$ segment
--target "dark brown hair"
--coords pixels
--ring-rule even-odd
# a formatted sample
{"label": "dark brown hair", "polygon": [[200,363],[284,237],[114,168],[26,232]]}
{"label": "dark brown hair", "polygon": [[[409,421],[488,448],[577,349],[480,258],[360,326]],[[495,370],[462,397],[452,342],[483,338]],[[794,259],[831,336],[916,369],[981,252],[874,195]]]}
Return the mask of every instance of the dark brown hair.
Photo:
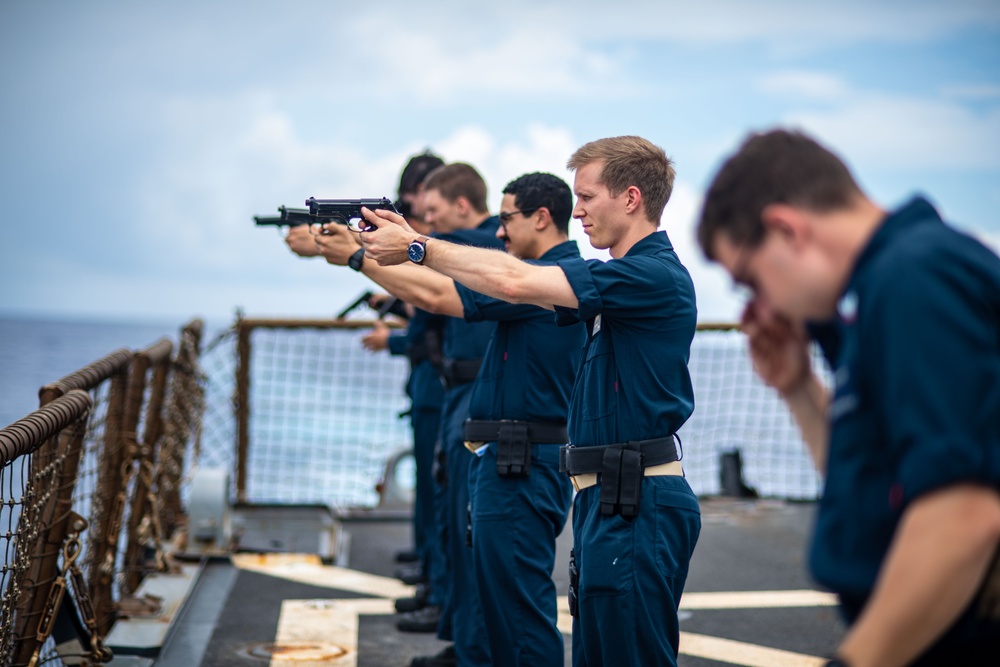
{"label": "dark brown hair", "polygon": [[429,173],[423,184],[425,192],[431,190],[437,190],[446,201],[453,203],[460,197],[464,197],[477,212],[488,212],[486,183],[478,172],[470,165],[463,163],[452,163],[438,167]]}
{"label": "dark brown hair", "polygon": [[862,193],[846,165],[834,154],[809,137],[798,131],[777,129],[762,133],[751,134],[734,154],[726,160],[708,188],[697,229],[698,241],[706,257],[713,260],[712,246],[718,232],[724,232],[735,245],[754,247],[764,239],[765,229],[760,216],[764,208],[773,203],[783,203],[822,213],[847,207]]}

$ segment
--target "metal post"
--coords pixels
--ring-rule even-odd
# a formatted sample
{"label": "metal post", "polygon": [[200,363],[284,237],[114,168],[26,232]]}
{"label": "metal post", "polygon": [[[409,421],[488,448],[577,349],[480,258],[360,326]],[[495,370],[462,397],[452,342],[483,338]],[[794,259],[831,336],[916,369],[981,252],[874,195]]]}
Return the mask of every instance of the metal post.
{"label": "metal post", "polygon": [[237,424],[237,502],[247,502],[247,473],[249,445],[250,397],[250,368],[251,346],[250,337],[253,328],[243,320],[238,320],[237,325],[237,348],[236,393],[234,400]]}

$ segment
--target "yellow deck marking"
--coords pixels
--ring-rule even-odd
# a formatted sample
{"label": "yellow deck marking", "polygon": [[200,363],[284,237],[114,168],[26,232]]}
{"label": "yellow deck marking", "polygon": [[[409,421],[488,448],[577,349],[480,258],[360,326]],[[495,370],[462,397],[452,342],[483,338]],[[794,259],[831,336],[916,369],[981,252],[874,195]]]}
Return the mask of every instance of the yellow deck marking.
{"label": "yellow deck marking", "polygon": [[271,658],[270,667],[356,667],[358,655],[358,628],[360,615],[388,615],[394,613],[393,602],[388,599],[367,599],[337,600],[322,599],[318,600],[283,600],[274,644],[288,648],[333,645],[344,649],[345,653],[339,657],[326,660],[304,660],[300,658],[284,659],[278,654]]}
{"label": "yellow deck marking", "polygon": [[323,563],[317,554],[295,553],[239,553],[231,555],[231,561],[238,567],[246,569],[254,568],[275,567],[289,565],[299,565],[306,564],[319,566]]}
{"label": "yellow deck marking", "polygon": [[[366,599],[340,600],[287,600],[283,602],[275,643],[286,647],[332,645],[343,648],[347,653],[334,659],[310,661],[283,659],[279,654],[271,658],[270,667],[357,667],[358,619],[360,615],[392,615],[394,598],[413,596],[414,588],[391,578],[372,575],[349,569],[323,565],[315,555],[273,554],[237,554],[232,557],[233,563],[240,568],[315,586],[350,591],[374,596]],[[680,632],[680,654],[747,667],[819,667],[825,663],[823,658],[710,636]],[[836,605],[836,598],[831,594],[810,590],[782,591],[696,592],[685,593],[679,608],[687,610],[706,610],[823,607]],[[558,597],[558,628],[565,634],[571,634],[572,626],[567,597]]]}
{"label": "yellow deck marking", "polygon": [[748,667],[822,667],[827,659],[742,642],[685,632],[681,632],[679,652],[684,655],[702,658]]}
{"label": "yellow deck marking", "polygon": [[260,555],[254,554],[237,554],[232,556],[232,562],[239,568],[314,586],[348,591],[370,595],[374,597],[393,599],[404,597],[412,597],[415,593],[414,587],[403,584],[397,579],[368,574],[355,570],[333,566],[324,566],[317,556],[311,555],[292,555],[284,554],[285,558],[272,558],[275,554]]}

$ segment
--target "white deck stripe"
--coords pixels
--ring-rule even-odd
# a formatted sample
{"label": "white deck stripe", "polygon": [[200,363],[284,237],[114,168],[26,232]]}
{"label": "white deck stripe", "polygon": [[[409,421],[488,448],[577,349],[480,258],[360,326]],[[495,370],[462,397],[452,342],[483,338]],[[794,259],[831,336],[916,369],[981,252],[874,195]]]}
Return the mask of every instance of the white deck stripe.
{"label": "white deck stripe", "polygon": [[[704,593],[684,593],[680,603],[680,609],[689,610],[709,610],[771,608],[793,608],[837,606],[836,596],[824,592],[809,590],[791,590],[785,591],[708,592]],[[568,596],[559,596],[556,601],[559,611],[568,615]]]}
{"label": "white deck stripe", "polygon": [[685,632],[681,632],[679,652],[684,655],[702,658],[748,667],[822,667],[827,659],[742,642]]}
{"label": "white deck stripe", "polygon": [[680,602],[680,608],[689,610],[702,609],[732,609],[817,607],[836,606],[837,602],[836,596],[832,594],[813,590],[788,590],[786,591],[762,591],[685,593]]}
{"label": "white deck stripe", "polygon": [[[389,615],[394,613],[392,599],[413,595],[413,588],[390,578],[371,575],[348,569],[324,565],[312,555],[276,557],[241,554],[233,556],[233,563],[241,568],[312,585],[372,595],[376,599],[332,600],[284,600],[275,641],[284,646],[336,645],[346,650],[346,654],[335,659],[310,661],[283,659],[277,654],[269,663],[273,667],[357,667],[358,618],[360,614]],[[825,663],[823,658],[710,636],[680,632],[680,654],[747,667],[820,667]],[[759,591],[688,593],[683,596],[680,607],[687,610],[824,607],[837,604],[834,595],[812,590],[791,590],[787,591]],[[562,595],[558,600],[559,615],[558,628],[565,634],[571,634],[573,620],[568,614],[568,598]]]}

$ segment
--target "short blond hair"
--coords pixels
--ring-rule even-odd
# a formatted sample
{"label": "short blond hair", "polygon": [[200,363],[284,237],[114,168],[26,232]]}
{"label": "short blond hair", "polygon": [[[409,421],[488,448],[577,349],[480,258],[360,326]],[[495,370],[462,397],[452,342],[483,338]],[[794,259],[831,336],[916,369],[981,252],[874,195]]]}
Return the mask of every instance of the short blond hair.
{"label": "short blond hair", "polygon": [[607,187],[611,195],[615,197],[634,185],[641,192],[644,204],[644,211],[648,220],[658,224],[672,192],[675,175],[674,165],[663,149],[643,138],[636,136],[619,136],[592,141],[579,148],[568,160],[567,167],[574,171],[597,161],[603,162],[599,181]]}

